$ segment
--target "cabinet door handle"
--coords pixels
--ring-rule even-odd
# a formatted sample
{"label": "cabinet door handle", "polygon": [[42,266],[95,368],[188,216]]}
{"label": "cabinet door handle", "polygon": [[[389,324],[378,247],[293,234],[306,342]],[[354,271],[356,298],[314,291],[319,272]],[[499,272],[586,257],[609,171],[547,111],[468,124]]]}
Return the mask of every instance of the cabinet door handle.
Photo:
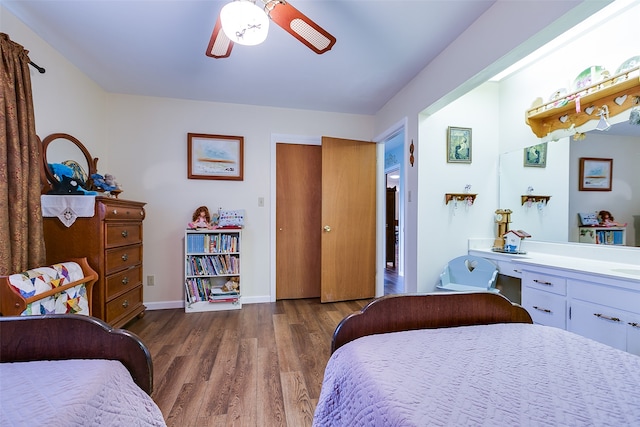
{"label": "cabinet door handle", "polygon": [[640,324],[636,322],[628,322],[629,325],[636,328],[640,328]]}
{"label": "cabinet door handle", "polygon": [[128,260],[128,256],[125,252],[125,254],[123,254],[121,258],[123,260],[121,261],[126,261]]}
{"label": "cabinet door handle", "polygon": [[551,286],[553,285],[553,283],[539,280],[535,279],[534,278],[533,282],[544,285]]}
{"label": "cabinet door handle", "polygon": [[127,230],[123,230],[121,233],[122,237],[126,238],[127,236],[128,238],[128,232]]}
{"label": "cabinet door handle", "polygon": [[127,285],[129,281],[128,277],[125,276],[125,278],[124,276],[121,282],[123,285]]}
{"label": "cabinet door handle", "polygon": [[533,306],[534,309],[547,313],[552,313],[552,311],[548,309],[542,308],[537,306]]}
{"label": "cabinet door handle", "polygon": [[617,322],[620,322],[621,320],[620,318],[608,316],[604,315],[600,313],[594,313],[594,316],[600,318]]}
{"label": "cabinet door handle", "polygon": [[129,304],[128,300],[125,300],[122,305],[123,308],[127,308]]}

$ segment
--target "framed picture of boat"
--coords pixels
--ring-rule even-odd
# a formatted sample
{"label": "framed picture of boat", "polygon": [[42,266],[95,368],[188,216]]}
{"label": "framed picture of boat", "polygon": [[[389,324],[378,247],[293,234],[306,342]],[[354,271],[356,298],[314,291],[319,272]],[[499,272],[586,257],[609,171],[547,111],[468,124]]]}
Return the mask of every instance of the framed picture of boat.
{"label": "framed picture of boat", "polygon": [[188,133],[187,157],[188,159],[188,179],[227,180],[243,181],[243,152],[244,138],[240,136],[232,136]]}

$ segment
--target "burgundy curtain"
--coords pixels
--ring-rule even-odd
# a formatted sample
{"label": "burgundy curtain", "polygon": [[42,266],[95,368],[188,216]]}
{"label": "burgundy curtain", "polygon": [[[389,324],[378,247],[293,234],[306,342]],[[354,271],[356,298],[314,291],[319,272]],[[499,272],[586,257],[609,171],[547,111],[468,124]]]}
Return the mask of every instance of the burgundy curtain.
{"label": "burgundy curtain", "polygon": [[0,205],[0,275],[7,275],[44,265],[46,261],[40,198],[41,143],[36,135],[28,52],[20,45],[10,40],[8,34],[0,33]]}

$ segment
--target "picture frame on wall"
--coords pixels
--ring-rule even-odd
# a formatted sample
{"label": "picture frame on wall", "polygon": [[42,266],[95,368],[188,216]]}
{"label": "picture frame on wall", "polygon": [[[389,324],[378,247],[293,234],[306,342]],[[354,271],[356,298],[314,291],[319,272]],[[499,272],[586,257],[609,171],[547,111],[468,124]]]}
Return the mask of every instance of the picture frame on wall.
{"label": "picture frame on wall", "polygon": [[457,127],[449,126],[447,129],[447,163],[471,163],[472,159],[472,129],[470,128]]}
{"label": "picture frame on wall", "polygon": [[579,158],[579,191],[611,191],[612,187],[612,175],[613,159],[601,158]]}
{"label": "picture frame on wall", "polygon": [[187,147],[188,171],[188,179],[195,179],[220,180],[243,180],[243,170],[244,138],[240,136],[212,135],[210,134],[188,133]]}
{"label": "picture frame on wall", "polygon": [[523,163],[525,167],[536,167],[545,168],[547,159],[547,142],[543,143],[524,148]]}

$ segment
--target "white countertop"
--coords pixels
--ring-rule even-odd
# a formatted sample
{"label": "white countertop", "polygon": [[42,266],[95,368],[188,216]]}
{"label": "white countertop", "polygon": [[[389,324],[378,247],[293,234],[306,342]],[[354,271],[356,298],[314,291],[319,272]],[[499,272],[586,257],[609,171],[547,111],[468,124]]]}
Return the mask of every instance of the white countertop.
{"label": "white countertop", "polygon": [[640,249],[625,247],[601,247],[601,245],[551,243],[543,242],[526,241],[521,248],[527,252],[523,254],[509,254],[491,251],[492,240],[488,243],[488,239],[469,239],[469,253],[475,255],[496,260],[507,260],[515,264],[561,269],[572,272],[617,279],[629,280],[640,284]]}

